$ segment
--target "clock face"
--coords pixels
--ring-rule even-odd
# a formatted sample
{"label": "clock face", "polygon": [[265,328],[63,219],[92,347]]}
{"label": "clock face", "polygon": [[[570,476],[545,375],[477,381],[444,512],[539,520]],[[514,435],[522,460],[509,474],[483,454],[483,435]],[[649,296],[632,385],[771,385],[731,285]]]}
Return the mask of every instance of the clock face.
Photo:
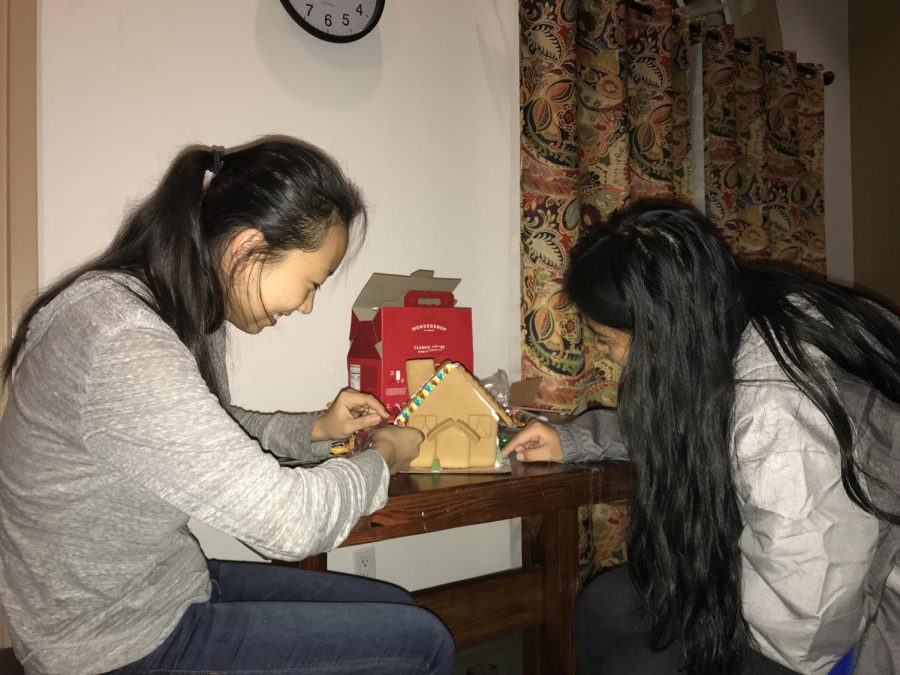
{"label": "clock face", "polygon": [[308,32],[321,39],[332,42],[349,42],[359,39],[367,34],[375,27],[381,16],[385,0],[281,0],[282,4],[292,19]]}

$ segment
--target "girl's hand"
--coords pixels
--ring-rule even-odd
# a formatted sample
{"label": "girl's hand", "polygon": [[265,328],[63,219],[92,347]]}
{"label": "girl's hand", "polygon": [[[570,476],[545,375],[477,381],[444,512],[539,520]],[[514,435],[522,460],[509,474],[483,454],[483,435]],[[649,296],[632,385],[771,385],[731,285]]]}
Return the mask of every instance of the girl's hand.
{"label": "girl's hand", "polygon": [[370,448],[381,455],[384,459],[391,474],[407,468],[411,462],[419,453],[421,444],[425,436],[418,430],[413,428],[390,425],[378,429],[373,436]]}
{"label": "girl's hand", "polygon": [[341,390],[328,411],[316,420],[311,431],[311,441],[337,440],[346,438],[359,430],[377,425],[389,417],[385,408],[378,399],[373,396],[348,388]]}
{"label": "girl's hand", "polygon": [[502,456],[507,457],[514,453],[517,460],[522,462],[539,461],[550,461],[557,462],[562,460],[562,450],[558,433],[551,425],[538,421],[532,421],[521,431],[509,441],[502,451]]}

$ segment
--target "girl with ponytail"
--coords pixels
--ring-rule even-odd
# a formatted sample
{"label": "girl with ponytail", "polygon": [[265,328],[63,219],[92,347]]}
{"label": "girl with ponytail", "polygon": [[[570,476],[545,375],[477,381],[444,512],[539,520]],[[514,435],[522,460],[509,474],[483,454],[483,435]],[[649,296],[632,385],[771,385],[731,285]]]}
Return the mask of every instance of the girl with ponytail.
{"label": "girl with ponytail", "polygon": [[636,484],[628,542],[628,563],[589,582],[578,601],[575,648],[581,673],[686,673],[702,675],[827,672],[852,649],[858,674],[900,671],[900,463],[900,322],[893,309],[870,296],[774,265],[744,265],[730,254],[705,216],[681,202],[636,202],[589,232],[573,253],[565,285],[587,328],[622,366],[617,410],[590,410],[568,425],[530,424],[503,451],[523,461],[632,460]]}
{"label": "girl with ponytail", "polygon": [[445,626],[401,589],[369,579],[305,571],[291,566],[208,561],[186,526],[192,517],[235,537],[270,559],[295,560],[337,547],[358,519],[386,503],[389,474],[405,467],[418,452],[420,432],[389,426],[375,432],[371,450],[308,468],[283,468],[273,455],[308,461],[329,458],[330,441],[378,424],[388,413],[374,396],[343,389],[325,415],[249,412],[231,404],[225,365],[225,322],[254,335],[292,312],[311,313],[317,290],[341,264],[352,241],[362,241],[367,221],[362,196],[331,158],[312,145],[287,137],[269,137],[234,149],[189,146],[174,160],[155,192],[133,211],[106,250],[44,291],[24,314],[3,361],[2,380],[10,394],[0,426],[0,594],[9,619],[15,652],[29,673],[184,672],[450,673],[454,643]]}

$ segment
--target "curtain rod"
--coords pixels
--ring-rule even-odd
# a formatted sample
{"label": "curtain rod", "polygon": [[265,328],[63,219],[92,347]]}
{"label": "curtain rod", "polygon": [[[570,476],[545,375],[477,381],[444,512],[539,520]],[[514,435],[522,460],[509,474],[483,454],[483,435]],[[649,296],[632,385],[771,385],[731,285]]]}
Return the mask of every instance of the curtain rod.
{"label": "curtain rod", "polygon": [[[797,70],[808,77],[814,77],[817,71],[815,67],[804,63],[797,63]],[[735,48],[744,53],[749,53],[752,49],[750,42],[744,39],[734,39]],[[771,52],[766,52],[764,58],[769,61],[782,65],[785,63],[785,58],[779,54]],[[823,71],[823,85],[827,86],[834,82],[835,76],[832,71]],[[707,34],[711,36],[715,39],[721,39],[721,33],[714,28],[708,29]]]}
{"label": "curtain rod", "polygon": [[[815,67],[804,63],[797,63],[797,70],[808,77],[814,77],[817,71]],[[736,48],[744,53],[748,53],[752,50],[752,46],[747,40],[741,39],[735,39],[734,42]],[[769,61],[782,65],[785,63],[785,58],[779,54],[770,52],[766,52],[764,58]],[[833,71],[823,71],[823,82],[824,86],[828,86],[834,81],[835,77]],[[709,31],[714,32],[720,36],[717,31]]]}
{"label": "curtain rod", "polygon": [[[638,12],[648,17],[653,15],[654,11],[651,6],[636,0],[621,0],[627,8]],[[814,67],[801,63],[797,65],[798,71],[809,77],[814,77],[817,71]],[[745,53],[750,52],[752,48],[749,42],[743,39],[735,39],[734,43],[736,48]],[[689,30],[692,37],[697,37],[703,29],[703,24],[692,20],[689,24]],[[774,53],[766,52],[765,59],[780,64],[784,64],[784,58]],[[823,82],[824,86],[830,85],[836,77],[832,71],[823,71]],[[709,28],[706,33],[715,39],[721,39],[721,33],[714,28]],[[672,18],[674,24],[680,23],[680,17],[675,14]]]}

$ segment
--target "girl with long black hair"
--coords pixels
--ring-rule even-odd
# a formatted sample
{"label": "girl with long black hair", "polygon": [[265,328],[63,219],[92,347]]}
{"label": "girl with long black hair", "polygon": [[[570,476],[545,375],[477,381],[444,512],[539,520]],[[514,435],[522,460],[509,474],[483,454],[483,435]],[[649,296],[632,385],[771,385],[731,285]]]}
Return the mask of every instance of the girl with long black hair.
{"label": "girl with long black hair", "polygon": [[405,590],[372,580],[274,565],[207,561],[186,525],[191,516],[237,538],[267,557],[293,561],[337,546],[360,517],[384,506],[390,473],[405,467],[418,452],[421,433],[389,426],[374,433],[371,451],[327,461],[312,469],[282,467],[274,455],[309,461],[329,458],[331,441],[379,423],[388,413],[375,397],[344,389],[325,415],[249,412],[231,404],[225,366],[225,321],[253,335],[295,311],[311,313],[317,290],[342,263],[351,240],[361,241],[367,220],[361,195],[332,159],[316,147],[289,137],[271,137],[231,149],[192,146],[177,155],[155,192],[131,213],[108,249],[43,292],[24,314],[2,366],[10,397],[0,426],[0,597],[8,615],[15,652],[28,673],[183,672],[449,673],[454,655],[452,636],[436,616],[417,606]]}
{"label": "girl with long black hair", "polygon": [[530,424],[503,451],[523,461],[588,461],[600,458],[632,460],[636,484],[628,542],[629,565],[597,577],[579,597],[576,632],[578,663],[582,673],[693,673],[709,675],[740,673],[826,673],[855,646],[857,673],[897,672],[900,668],[900,410],[900,325],[894,310],[868,295],[776,266],[742,264],[728,252],[705,215],[679,202],[642,202],[616,213],[606,225],[591,229],[573,253],[565,287],[589,329],[623,367],[616,410],[591,410],[569,425]]}

